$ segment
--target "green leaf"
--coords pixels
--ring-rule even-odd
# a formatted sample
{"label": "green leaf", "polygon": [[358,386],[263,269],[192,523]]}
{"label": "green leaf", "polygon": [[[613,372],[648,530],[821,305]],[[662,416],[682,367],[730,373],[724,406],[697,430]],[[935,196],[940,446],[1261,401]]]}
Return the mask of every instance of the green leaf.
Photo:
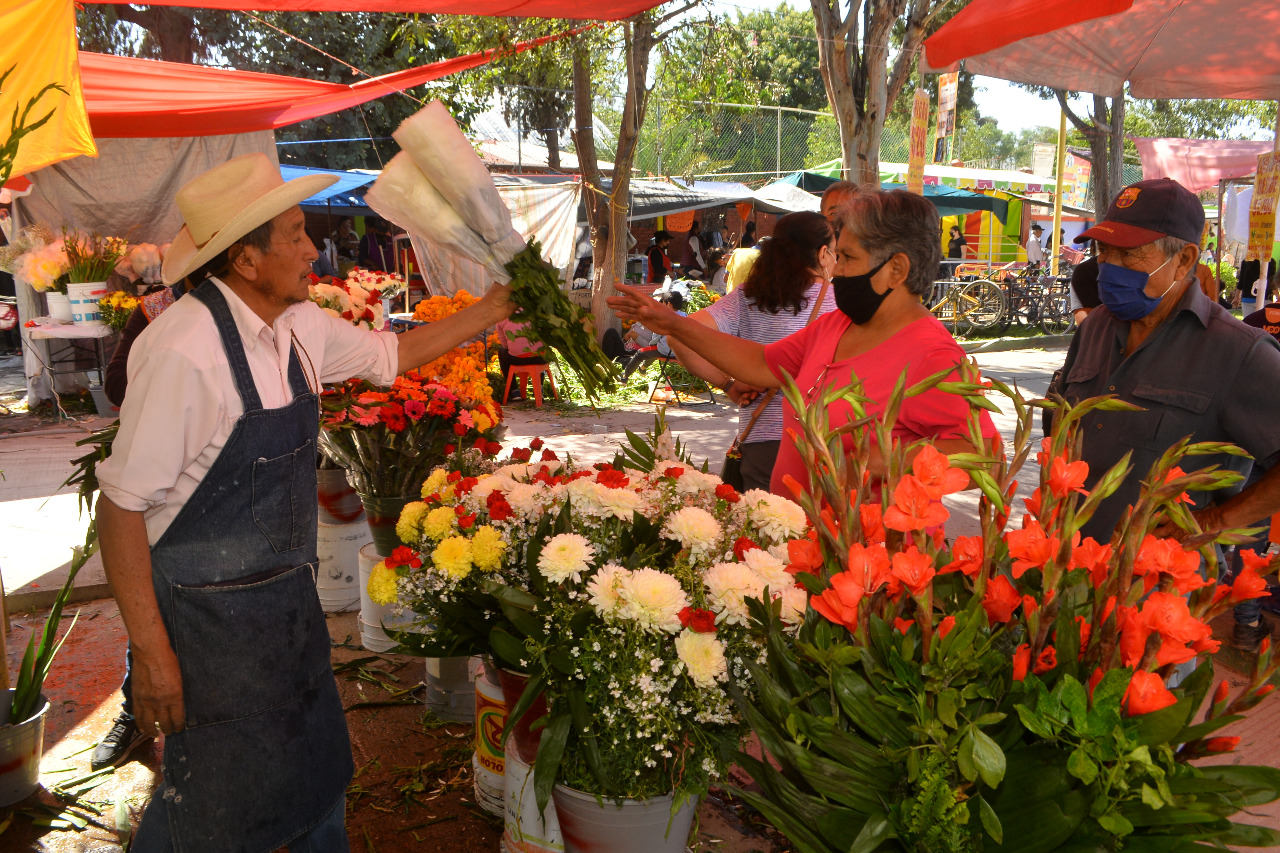
{"label": "green leaf", "polygon": [[558,777],[571,727],[571,718],[569,714],[562,713],[552,716],[542,734],[534,767],[534,788],[537,805],[540,813],[544,811],[550,801],[552,790]]}
{"label": "green leaf", "polygon": [[971,728],[962,739],[957,754],[957,765],[964,778],[971,782],[976,780],[978,776],[978,771],[973,757],[974,745],[973,731]]}
{"label": "green leaf", "polygon": [[937,716],[944,724],[953,729],[957,727],[956,715],[959,697],[959,693],[953,688],[949,688],[942,691],[937,695],[936,710]]}
{"label": "green leaf", "polygon": [[880,848],[885,841],[896,837],[896,831],[886,815],[882,811],[869,815],[858,835],[849,849],[849,853],[872,853]]}
{"label": "green leaf", "polygon": [[1143,803],[1154,809],[1161,809],[1166,803],[1157,790],[1149,785],[1144,783],[1141,789],[1141,798]]}
{"label": "green leaf", "polygon": [[1115,835],[1123,837],[1133,833],[1134,829],[1133,825],[1125,818],[1118,813],[1112,812],[1098,818],[1098,823],[1105,829]]}
{"label": "green leaf", "polygon": [[1082,684],[1074,678],[1068,675],[1061,678],[1055,690],[1059,695],[1063,705],[1070,714],[1073,726],[1078,730],[1082,730],[1087,724],[1088,696]]}
{"label": "green leaf", "polygon": [[1039,714],[1020,704],[1014,706],[1024,727],[1033,734],[1048,740],[1054,736],[1054,731],[1047,720]]}
{"label": "green leaf", "polygon": [[1001,844],[1003,839],[1003,827],[993,808],[982,796],[978,795],[977,797],[981,822],[983,827],[988,834],[997,844]]}
{"label": "green leaf", "polygon": [[1086,785],[1091,784],[1097,777],[1099,771],[1098,767],[1082,746],[1076,748],[1071,754],[1067,762],[1067,771]]}
{"label": "green leaf", "polygon": [[1160,710],[1128,718],[1125,723],[1127,729],[1140,745],[1153,745],[1171,742],[1185,726],[1197,703],[1190,697],[1184,697],[1176,703]]}
{"label": "green leaf", "polygon": [[1005,774],[1006,768],[1006,759],[1003,751],[996,742],[978,728],[971,728],[973,747],[973,761],[984,781],[989,787],[994,788],[998,787]]}
{"label": "green leaf", "polygon": [[505,747],[509,736],[516,728],[520,721],[536,699],[543,691],[543,678],[541,674],[530,676],[525,687],[515,705],[508,711],[502,735],[501,744]]}

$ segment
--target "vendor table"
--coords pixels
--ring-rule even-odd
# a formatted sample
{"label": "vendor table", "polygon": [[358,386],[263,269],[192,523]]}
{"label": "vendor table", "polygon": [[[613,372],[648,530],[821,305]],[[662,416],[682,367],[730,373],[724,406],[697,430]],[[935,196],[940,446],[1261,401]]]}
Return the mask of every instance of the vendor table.
{"label": "vendor table", "polygon": [[99,385],[103,385],[106,359],[105,342],[113,333],[110,327],[103,325],[82,325],[62,324],[58,325],[38,325],[24,327],[23,333],[33,340],[64,340],[70,342],[70,347],[63,353],[55,357],[51,354],[47,362],[40,356],[38,347],[33,349],[46,371],[53,376],[86,371],[78,367],[80,355],[91,354],[95,366],[89,369],[97,372]]}

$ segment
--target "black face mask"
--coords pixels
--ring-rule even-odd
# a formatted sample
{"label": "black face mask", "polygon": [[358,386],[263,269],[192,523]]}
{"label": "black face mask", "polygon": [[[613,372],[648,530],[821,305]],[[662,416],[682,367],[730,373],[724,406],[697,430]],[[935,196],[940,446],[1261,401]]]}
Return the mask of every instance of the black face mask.
{"label": "black face mask", "polygon": [[846,315],[855,325],[864,325],[870,321],[890,291],[878,294],[874,290],[871,283],[872,277],[887,263],[887,259],[864,274],[852,276],[835,276],[831,280],[835,301],[838,309]]}

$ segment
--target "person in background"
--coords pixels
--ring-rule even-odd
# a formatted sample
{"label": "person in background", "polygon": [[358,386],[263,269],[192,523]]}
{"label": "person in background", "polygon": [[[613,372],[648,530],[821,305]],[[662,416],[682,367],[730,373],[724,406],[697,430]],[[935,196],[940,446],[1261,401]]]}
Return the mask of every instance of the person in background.
{"label": "person in background", "polygon": [[[843,209],[832,287],[837,310],[827,313],[797,333],[767,346],[727,334],[675,314],[637,290],[621,286],[609,303],[622,318],[636,319],[674,339],[738,381],[756,388],[779,388],[783,373],[793,376],[808,405],[821,398],[829,388],[846,388],[856,376],[862,380],[868,411],[878,415],[905,369],[907,385],[956,367],[967,357],[943,325],[923,305],[920,298],[932,288],[941,255],[940,219],[935,207],[921,196],[901,190],[862,192]],[[975,452],[968,439],[970,407],[963,399],[937,389],[904,400],[892,433],[902,444],[931,439],[942,453]],[[772,473],[771,492],[793,498],[792,481],[807,489],[808,475],[792,436],[799,430],[797,415],[789,402],[784,402],[782,443]],[[852,409],[846,402],[835,401],[828,412],[833,430],[851,421]],[[986,411],[978,413],[983,438],[993,449],[1000,447],[1000,436]],[[884,472],[884,455],[875,452],[871,461],[873,478]],[[852,436],[846,436],[845,447],[851,447]]]}
{"label": "person in background", "polygon": [[710,292],[723,296],[727,294],[727,271],[725,266],[728,250],[721,248],[713,248],[708,251],[707,260],[709,276],[707,282],[707,287]]}
{"label": "person in background", "polygon": [[691,278],[703,277],[706,269],[706,262],[704,257],[702,241],[700,235],[700,223],[695,219],[691,225],[687,238],[688,242],[687,263],[685,267],[686,273]]}
{"label": "person in background", "polygon": [[[541,345],[530,341],[523,335],[529,324],[522,322],[518,323],[507,317],[493,328],[499,339],[498,357],[504,389],[512,365],[547,364],[547,358]],[[505,402],[515,402],[524,398],[520,387],[513,387],[511,394]]]}
{"label": "person in background", "polygon": [[673,265],[667,251],[672,238],[669,232],[661,229],[654,233],[653,244],[648,251],[648,283],[663,284],[673,271]]}
{"label": "person in background", "polygon": [[351,217],[344,217],[339,220],[337,229],[329,236],[337,252],[339,263],[345,261],[349,263],[355,263],[358,258],[361,237],[355,232]]}
{"label": "person in background", "polygon": [[1081,324],[1089,313],[1101,303],[1098,292],[1098,261],[1096,257],[1090,257],[1075,267],[1072,272],[1071,283],[1072,299],[1071,304],[1073,316],[1077,325]]}
{"label": "person in background", "polygon": [[[629,345],[633,354],[624,369],[624,376],[628,378],[638,369],[659,358],[674,358],[674,353],[666,336],[652,331],[640,322],[633,324],[623,339]],[[684,309],[685,302],[682,294],[676,290],[658,294],[655,301],[667,305],[680,316],[686,316]]]}
{"label": "person in background", "polygon": [[1037,222],[1031,225],[1031,233],[1025,245],[1026,254],[1027,254],[1028,265],[1035,264],[1043,264],[1045,257],[1043,249],[1040,240],[1043,229]]}
{"label": "person in background", "polygon": [[1213,240],[1209,240],[1206,244],[1204,252],[1202,254],[1202,260],[1210,265],[1216,263],[1215,244]]}
{"label": "person in background", "polygon": [[366,222],[366,232],[359,244],[358,261],[360,266],[373,271],[384,272],[394,271],[394,261],[387,222],[381,219],[369,218]]}
{"label": "person in background", "polygon": [[[772,239],[763,244],[745,282],[728,296],[691,315],[691,320],[735,337],[768,345],[801,330],[810,322],[816,305],[818,315],[834,310],[836,305],[828,283],[836,261],[834,229],[823,215],[811,212],[796,212],[778,219]],[[744,488],[768,490],[782,438],[783,402],[781,394],[773,395],[740,448]],[[678,341],[670,337],[675,355],[692,374],[720,388],[732,400],[743,408],[758,405],[759,388],[736,382],[728,372],[721,370]],[[739,417],[741,429],[754,408],[744,408]]]}
{"label": "person in background", "polygon": [[731,251],[737,247],[737,238],[735,233],[731,232],[727,224],[723,224],[719,231],[723,246],[726,250]]}
{"label": "person in background", "polygon": [[947,258],[950,260],[959,260],[968,256],[968,242],[961,230],[958,226],[951,226],[949,233],[948,249]]}
{"label": "person in background", "polygon": [[[312,265],[312,270],[315,275],[321,278],[332,277],[337,277],[340,273],[322,246],[317,245],[318,256],[316,260]],[[312,238],[313,245],[316,241]]]}
{"label": "person in background", "polygon": [[745,224],[741,240],[739,244],[742,248],[751,248],[755,246],[758,241],[756,234],[757,223],[753,220]]}
{"label": "person in background", "polygon": [[840,210],[853,198],[860,192],[860,188],[856,183],[846,180],[840,180],[834,182],[825,189],[821,197],[819,212],[832,224],[833,228],[838,228]]}

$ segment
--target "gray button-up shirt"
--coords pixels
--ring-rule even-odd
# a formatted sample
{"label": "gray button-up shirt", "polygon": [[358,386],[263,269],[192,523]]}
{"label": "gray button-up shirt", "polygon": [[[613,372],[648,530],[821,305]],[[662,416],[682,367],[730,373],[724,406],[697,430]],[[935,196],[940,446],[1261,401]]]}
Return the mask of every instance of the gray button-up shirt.
{"label": "gray button-up shirt", "polygon": [[[1124,354],[1130,323],[1119,321],[1103,305],[1091,312],[1072,341],[1062,375],[1063,396],[1073,403],[1092,396],[1111,395],[1144,408],[1137,412],[1092,412],[1082,420],[1083,459],[1089,463],[1089,488],[1130,450],[1132,471],[1117,491],[1103,503],[1081,533],[1107,543],[1126,508],[1137,500],[1141,483],[1158,457],[1181,439],[1232,442],[1250,453],[1260,466],[1268,469],[1280,454],[1280,345],[1267,333],[1244,325],[1194,285],[1189,287],[1174,311],[1133,353]],[[1247,474],[1247,460],[1223,456],[1188,457],[1181,465],[1187,472],[1215,463]],[[1190,494],[1200,508],[1214,495],[1223,496],[1229,491]]]}

